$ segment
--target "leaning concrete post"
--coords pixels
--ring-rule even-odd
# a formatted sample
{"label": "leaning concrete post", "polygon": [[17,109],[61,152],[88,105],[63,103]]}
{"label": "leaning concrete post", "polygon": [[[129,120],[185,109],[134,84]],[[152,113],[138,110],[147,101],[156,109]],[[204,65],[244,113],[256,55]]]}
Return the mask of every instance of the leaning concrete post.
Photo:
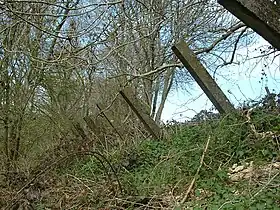
{"label": "leaning concrete post", "polygon": [[172,50],[181,61],[186,68],[208,97],[216,108],[220,113],[231,112],[229,111],[235,110],[233,106],[229,101],[226,96],[219,87],[204,67],[199,61],[194,53],[183,40],[171,48],[173,49]]}
{"label": "leaning concrete post", "polygon": [[157,139],[161,139],[162,135],[161,134],[161,130],[159,126],[156,123],[150,116],[148,110],[144,109],[145,106],[134,96],[133,97],[132,91],[128,88],[123,89],[125,90],[120,91],[120,93],[121,95],[134,112],[142,123],[143,123],[148,132],[152,135],[153,138]]}
{"label": "leaning concrete post", "polygon": [[273,46],[279,50],[280,50],[280,8],[279,4],[275,4],[268,0],[218,0],[218,3],[224,7],[230,12],[242,21],[269,42]]}

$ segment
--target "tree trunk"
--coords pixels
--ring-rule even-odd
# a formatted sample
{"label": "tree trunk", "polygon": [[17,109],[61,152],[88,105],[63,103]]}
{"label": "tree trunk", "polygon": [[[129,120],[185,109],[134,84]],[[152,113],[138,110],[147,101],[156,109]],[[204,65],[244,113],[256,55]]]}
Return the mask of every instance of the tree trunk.
{"label": "tree trunk", "polygon": [[156,81],[154,92],[153,102],[152,107],[151,117],[154,119],[156,115],[156,111],[159,94],[160,84],[160,78],[158,77]]}
{"label": "tree trunk", "polygon": [[171,69],[166,72],[164,80],[164,84],[162,96],[160,105],[159,106],[156,116],[155,120],[158,124],[160,121],[161,117],[164,107],[169,91],[170,93],[171,85],[172,87],[175,71],[175,69]]}

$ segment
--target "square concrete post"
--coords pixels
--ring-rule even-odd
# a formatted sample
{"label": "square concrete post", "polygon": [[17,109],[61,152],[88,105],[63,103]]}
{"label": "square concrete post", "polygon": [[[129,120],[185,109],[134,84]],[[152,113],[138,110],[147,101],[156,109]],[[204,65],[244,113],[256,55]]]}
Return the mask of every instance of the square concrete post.
{"label": "square concrete post", "polygon": [[181,61],[186,68],[190,73],[191,75],[202,89],[204,92],[208,97],[216,108],[220,113],[224,113],[229,112],[234,110],[233,106],[214,80],[207,71],[197,58],[193,51],[187,45],[183,40],[171,48],[173,49],[172,50]]}
{"label": "square concrete post", "polygon": [[280,8],[279,4],[274,4],[268,0],[218,0],[219,5],[220,4],[230,12],[242,21],[265,39],[274,47],[280,51]]}
{"label": "square concrete post", "polygon": [[133,95],[131,90],[129,89],[131,88],[125,88],[124,90],[120,91],[120,93],[121,95],[134,112],[142,123],[143,123],[148,132],[151,134],[154,139],[161,139],[162,137],[161,129],[160,128],[157,124],[151,117],[149,114],[148,110],[144,109],[145,106],[134,96]]}

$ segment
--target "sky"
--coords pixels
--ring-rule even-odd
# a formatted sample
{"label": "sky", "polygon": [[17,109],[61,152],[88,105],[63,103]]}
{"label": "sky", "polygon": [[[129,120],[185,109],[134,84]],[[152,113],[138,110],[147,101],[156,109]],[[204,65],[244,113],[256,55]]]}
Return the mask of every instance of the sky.
{"label": "sky", "polygon": [[[266,95],[265,86],[267,86],[271,92],[280,93],[280,55],[274,59],[274,55],[270,55],[269,59],[260,61],[256,65],[256,60],[250,60],[240,65],[233,65],[227,66],[219,70],[219,72],[230,72],[226,78],[220,75],[214,76],[217,83],[235,107],[242,104],[244,101],[257,100]],[[202,110],[206,109],[209,110],[214,108],[211,102],[195,82],[191,92],[187,93],[183,90],[174,91],[169,93],[162,115],[162,121],[166,122],[171,120],[182,121],[190,120],[193,116]],[[260,51],[255,49],[265,45],[269,46],[270,44],[261,37],[257,36],[257,43],[245,50],[245,49],[238,52],[240,55],[244,55],[249,52],[251,57],[260,55]],[[266,75],[261,80],[263,68]]]}

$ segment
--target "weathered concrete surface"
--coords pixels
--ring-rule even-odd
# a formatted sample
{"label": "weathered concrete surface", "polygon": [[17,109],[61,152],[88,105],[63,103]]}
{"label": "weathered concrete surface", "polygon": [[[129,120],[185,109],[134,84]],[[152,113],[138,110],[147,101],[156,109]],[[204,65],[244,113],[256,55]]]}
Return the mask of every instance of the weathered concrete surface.
{"label": "weathered concrete surface", "polygon": [[161,139],[162,137],[162,133],[160,128],[156,123],[150,116],[148,110],[144,109],[145,106],[134,96],[133,95],[131,90],[129,89],[131,88],[125,88],[124,90],[120,91],[120,93],[124,99],[128,104],[137,116],[139,119],[144,125],[148,132],[152,135],[154,139]]}
{"label": "weathered concrete surface", "polygon": [[224,113],[229,112],[234,110],[233,106],[229,101],[226,96],[222,91],[217,84],[204,67],[197,58],[193,51],[187,45],[183,40],[171,48],[173,51],[190,73],[195,80],[199,85],[211,101],[216,108],[220,113]]}
{"label": "weathered concrete surface", "polygon": [[280,51],[280,8],[279,4],[274,4],[268,0],[218,0],[218,3],[225,7],[229,11],[238,18],[269,42],[273,46]]}

